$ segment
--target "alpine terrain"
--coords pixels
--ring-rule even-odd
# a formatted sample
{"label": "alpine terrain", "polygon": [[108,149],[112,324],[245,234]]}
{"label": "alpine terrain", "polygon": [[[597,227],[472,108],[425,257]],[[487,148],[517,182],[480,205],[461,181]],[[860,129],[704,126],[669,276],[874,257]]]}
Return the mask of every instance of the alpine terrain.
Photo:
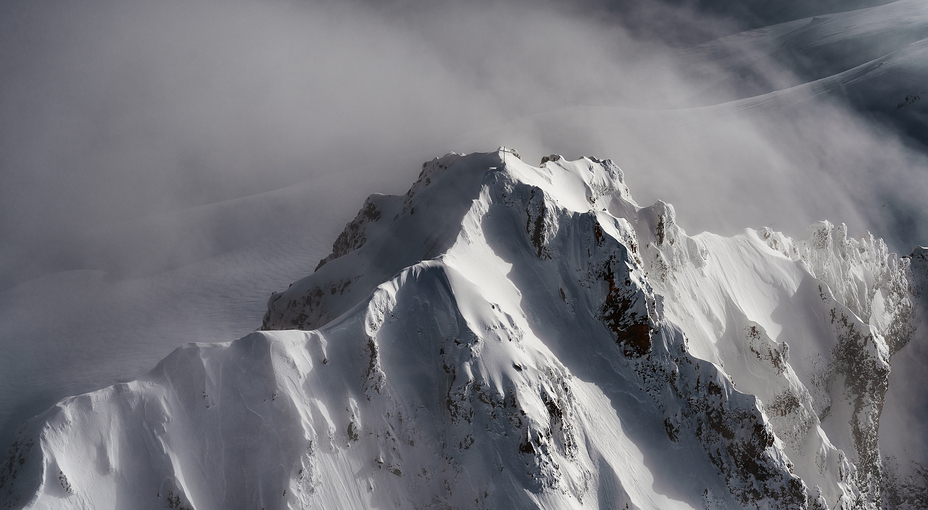
{"label": "alpine terrain", "polygon": [[928,284],[928,248],[899,258],[874,236],[849,237],[846,226],[816,222],[802,241],[765,228],[724,237],[708,233],[689,236],[677,224],[674,207],[661,201],[644,208],[633,200],[620,169],[608,159],[545,157],[537,168],[522,161],[515,150],[501,148],[495,152],[445,156],[425,163],[418,179],[404,196],[371,195],[312,273],[270,297],[261,329],[232,343],[194,343],[178,349],[137,380],[66,399],[21,426],[0,474],[2,508],[186,509],[375,508],[686,508],[841,509],[915,505],[908,492],[888,483],[879,443],[879,425],[893,357],[922,338],[920,300]]}

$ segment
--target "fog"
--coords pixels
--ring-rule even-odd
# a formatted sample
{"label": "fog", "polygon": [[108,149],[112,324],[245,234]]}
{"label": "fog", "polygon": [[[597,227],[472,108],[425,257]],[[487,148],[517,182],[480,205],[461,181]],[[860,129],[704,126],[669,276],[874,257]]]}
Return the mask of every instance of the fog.
{"label": "fog", "polygon": [[[334,236],[371,192],[402,193],[416,177],[422,161],[450,152],[493,151],[499,144],[515,148],[532,164],[547,154],[611,158],[624,170],[633,195],[642,205],[661,199],[675,205],[680,223],[687,231],[733,234],[746,227],[769,226],[801,239],[806,225],[821,219],[847,223],[854,235],[870,230],[902,255],[928,240],[928,167],[923,144],[910,134],[917,115],[898,122],[860,95],[879,87],[862,88],[847,79],[828,86],[808,73],[832,53],[775,53],[760,45],[709,41],[749,28],[839,10],[834,2],[788,3],[775,12],[765,3],[553,2],[297,2],[248,0],[84,1],[11,2],[0,9],[0,284],[7,322],[0,343],[7,353],[0,370],[7,383],[23,380],[15,398],[6,395],[2,441],[8,441],[14,424],[64,395],[135,375],[180,343],[238,333],[244,327],[226,311],[178,320],[170,312],[137,310],[153,303],[177,303],[181,291],[165,282],[198,281],[194,268],[235,267],[249,295],[226,297],[261,317],[261,300],[324,256]],[[41,358],[57,343],[102,354],[129,335],[159,339],[156,349],[138,340],[118,359],[135,361],[113,368],[100,361],[93,378],[69,371],[75,383],[40,375]],[[105,282],[86,293],[81,279],[67,287],[48,277],[95,270]],[[89,320],[88,312],[152,315],[142,332],[110,316]],[[300,259],[300,266],[267,254],[278,247]],[[149,285],[162,286],[165,298],[145,298]],[[902,90],[881,91],[894,109]],[[272,258],[273,264],[248,277],[255,265]],[[908,68],[913,81],[925,75],[923,68]],[[223,283],[222,292],[235,294],[236,285]],[[41,304],[23,305],[22,295]]]}
{"label": "fog", "polygon": [[[806,223],[822,218],[851,223],[853,233],[869,228],[905,251],[925,236],[915,220],[925,212],[911,192],[913,180],[924,190],[925,178],[910,175],[926,168],[919,154],[911,154],[891,135],[879,131],[850,111],[819,101],[795,111],[775,104],[752,116],[690,112],[670,116],[661,110],[704,103],[704,90],[738,99],[748,85],[798,83],[789,66],[752,57],[749,67],[758,78],[717,86],[728,70],[707,58],[694,59],[667,45],[734,31],[734,21],[690,15],[688,24],[678,8],[635,9],[635,31],[626,31],[614,6],[585,3],[566,7],[534,3],[433,4],[293,3],[248,1],[126,2],[94,0],[80,4],[46,1],[10,8],[5,18],[0,228],[4,249],[2,281],[8,285],[49,271],[102,264],[78,249],[86,235],[117,222],[273,190],[316,176],[363,167],[379,173],[385,159],[409,165],[396,181],[407,182],[420,161],[451,151],[493,150],[499,144],[514,146],[536,159],[549,152],[610,157],[625,168],[640,197],[675,202],[690,230],[723,230],[773,223],[798,236]],[[866,176],[892,167],[895,181],[876,185]],[[745,186],[748,196],[760,195],[764,212],[745,211]],[[733,204],[736,221],[714,209],[718,202]],[[894,206],[878,215],[866,209],[889,202]],[[641,23],[661,19],[659,35]],[[900,221],[909,223],[906,233],[892,227]],[[795,189],[816,199],[787,193]]]}

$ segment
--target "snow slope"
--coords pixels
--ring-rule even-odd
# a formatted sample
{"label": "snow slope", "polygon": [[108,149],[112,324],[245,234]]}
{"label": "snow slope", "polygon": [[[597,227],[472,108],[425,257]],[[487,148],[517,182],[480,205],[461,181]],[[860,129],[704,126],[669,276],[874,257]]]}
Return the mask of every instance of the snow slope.
{"label": "snow slope", "polygon": [[491,153],[447,156],[427,163],[406,196],[371,195],[312,274],[271,296],[261,330],[231,343],[189,345],[176,350],[143,378],[65,400],[21,428],[0,475],[0,496],[6,508],[429,508],[773,508],[879,506],[882,474],[877,431],[892,355],[912,340],[917,320],[915,298],[925,265],[894,256],[876,238],[848,239],[843,225],[815,224],[804,242],[764,229],[726,238],[708,234],[688,236],[677,225],[673,207],[660,201],[643,209],[632,199],[621,171],[610,160],[546,158],[539,168],[524,164],[511,149]]}
{"label": "snow slope", "polygon": [[[858,110],[895,127],[923,145],[928,143],[924,128],[925,102],[922,98],[928,91],[924,85],[928,72],[928,6],[919,0],[899,0],[883,5],[796,20],[734,34],[685,50],[684,54],[694,63],[690,73],[700,75],[706,61],[719,65],[712,70],[717,75],[705,77],[711,84],[694,97],[705,105],[724,105],[723,109],[741,111],[762,107],[784,108],[799,105],[828,96],[839,97]],[[777,66],[789,70],[791,75],[776,70]]]}
{"label": "snow slope", "polygon": [[259,326],[268,294],[311,271],[363,199],[372,191],[404,188],[390,183],[389,173],[370,175],[364,167],[320,177],[277,191],[118,224],[69,246],[70,253],[86,255],[87,265],[44,275],[0,292],[0,388],[0,444],[12,444],[17,426],[61,399],[139,377],[176,348],[191,341],[220,342],[246,335]]}

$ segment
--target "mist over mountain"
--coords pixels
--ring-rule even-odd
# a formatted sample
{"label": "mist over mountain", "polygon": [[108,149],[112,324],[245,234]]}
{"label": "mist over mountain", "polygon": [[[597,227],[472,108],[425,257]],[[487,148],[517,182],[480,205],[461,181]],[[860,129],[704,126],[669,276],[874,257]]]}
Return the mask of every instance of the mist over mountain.
{"label": "mist over mountain", "polygon": [[[368,194],[403,194],[424,161],[452,150],[470,154],[503,144],[518,147],[527,163],[557,152],[572,161],[591,154],[613,159],[640,204],[672,203],[676,225],[692,235],[705,231],[743,241],[743,228],[779,235],[789,247],[810,242],[810,223],[884,256],[904,261],[928,236],[928,164],[924,122],[928,13],[921,2],[623,2],[588,0],[567,2],[271,1],[117,2],[44,0],[0,5],[0,347],[0,443],[11,444],[18,426],[67,397],[136,380],[176,348],[193,341],[211,343],[240,339],[263,323],[267,296],[312,273]],[[880,455],[893,458],[901,485],[928,459],[920,438],[928,419],[928,402],[922,394],[928,353],[916,330],[903,355],[893,357],[879,428]],[[717,326],[670,312],[668,322],[707,333]],[[850,455],[851,443],[819,418],[833,446]],[[693,355],[730,371],[732,360],[708,351]],[[682,291],[650,282],[655,295]],[[850,307],[863,324],[867,312]],[[731,310],[718,303],[718,318]]]}
{"label": "mist over mountain", "polygon": [[[466,6],[451,2],[166,2],[158,4],[96,0],[78,5],[46,0],[6,3],[2,10],[2,137],[0,234],[4,240],[0,282],[5,288],[57,270],[96,269],[123,275],[150,275],[226,251],[267,233],[215,224],[192,228],[169,224],[176,211],[274,190],[312,178],[357,169],[400,177],[403,170],[448,149],[471,151],[506,142],[533,154],[612,154],[640,180],[636,187],[690,209],[691,230],[738,231],[729,214],[706,209],[687,192],[694,183],[684,173],[718,176],[702,191],[732,201],[752,192],[752,202],[765,201],[761,188],[793,196],[791,204],[765,203],[764,214],[744,208],[754,226],[776,221],[796,234],[813,218],[841,218],[855,231],[879,231],[901,253],[924,239],[924,205],[912,193],[925,188],[921,90],[925,71],[918,49],[924,37],[924,8],[917,2],[896,2],[849,14],[859,4],[790,3],[556,2],[479,2]],[[575,111],[578,118],[570,128],[548,121],[553,112]],[[861,76],[842,74],[866,63],[886,64]],[[751,114],[732,102],[754,98]],[[822,79],[831,79],[821,90],[807,90]],[[749,14],[763,7],[778,15]],[[872,183],[870,175],[892,171]]]}

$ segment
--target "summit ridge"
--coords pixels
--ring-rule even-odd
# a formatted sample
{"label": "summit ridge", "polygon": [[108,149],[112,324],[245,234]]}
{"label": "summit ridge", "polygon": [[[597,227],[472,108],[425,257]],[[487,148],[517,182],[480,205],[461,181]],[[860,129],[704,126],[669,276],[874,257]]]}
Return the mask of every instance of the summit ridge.
{"label": "summit ridge", "polygon": [[621,169],[610,160],[548,156],[537,167],[524,163],[512,148],[491,153],[449,154],[425,163],[417,180],[404,196],[371,195],[312,273],[270,297],[260,330],[235,342],[182,346],[140,379],[64,400],[22,427],[0,474],[0,499],[6,508],[363,508],[867,508],[880,508],[885,494],[878,428],[893,356],[917,338],[926,270],[924,249],[900,258],[875,237],[848,238],[846,226],[819,221],[801,241],[763,227],[726,238],[708,232],[690,236],[678,225],[674,207],[661,201],[643,208],[632,198]]}

